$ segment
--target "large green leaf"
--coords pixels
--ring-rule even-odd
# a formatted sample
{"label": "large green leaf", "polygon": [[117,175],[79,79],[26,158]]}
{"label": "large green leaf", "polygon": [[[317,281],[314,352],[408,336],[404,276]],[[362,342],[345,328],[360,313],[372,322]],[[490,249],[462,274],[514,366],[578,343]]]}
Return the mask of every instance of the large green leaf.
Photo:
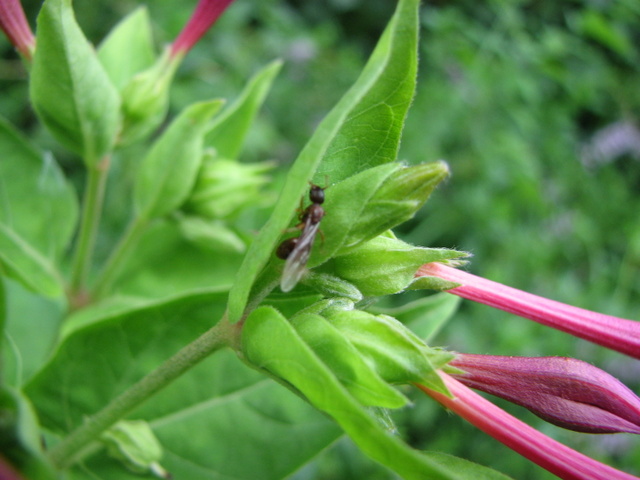
{"label": "large green leaf", "polygon": [[70,243],[78,217],[78,208],[76,196],[72,186],[68,183],[56,162],[51,156],[38,151],[30,144],[28,139],[22,135],[4,119],[0,118],[0,150],[2,154],[0,161],[0,222],[31,245],[45,256],[53,260],[57,260]]}
{"label": "large green leaf", "polygon": [[247,303],[251,287],[259,273],[267,263],[283,230],[287,227],[295,213],[295,209],[308,186],[308,181],[315,175],[317,182],[324,183],[325,175],[333,183],[365,169],[395,160],[401,131],[406,113],[414,93],[417,56],[418,0],[402,0],[363,72],[354,85],[321,123],[292,166],[279,199],[269,220],[263,228],[247,253],[229,297],[229,314],[232,321],[238,320],[242,315]]}
{"label": "large green leaf", "polygon": [[37,28],[37,46],[30,78],[30,90],[31,100],[39,117],[56,139],[82,157],[88,167],[94,168],[102,157],[110,151],[115,142],[120,126],[119,110],[120,100],[118,93],[98,59],[93,47],[84,36],[75,19],[70,0],[46,0],[39,14]]}
{"label": "large green leaf", "polygon": [[41,368],[48,358],[54,345],[58,338],[60,326],[64,317],[66,306],[64,298],[48,298],[27,289],[20,283],[6,280],[6,307],[7,313],[2,360],[4,368],[4,378],[7,384],[20,387]]}
{"label": "large green leaf", "polygon": [[54,297],[63,294],[62,280],[49,261],[14,232],[0,223],[0,258],[2,273],[19,281],[29,289],[47,296]]}
{"label": "large green leaf", "polygon": [[218,249],[213,244],[206,248],[195,244],[184,237],[177,222],[172,220],[162,220],[156,222],[143,234],[131,253],[117,278],[114,280],[113,289],[117,294],[133,295],[151,298],[167,298],[192,292],[214,289],[220,291],[229,289],[242,259],[242,253]]}
{"label": "large green leaf", "polygon": [[[163,445],[165,456],[161,464],[177,478],[202,479],[255,479],[258,471],[261,478],[274,480],[285,477],[298,469],[334,441],[341,434],[333,424],[296,397],[238,361],[231,351],[222,351],[205,360],[133,412],[129,418],[147,420]],[[62,342],[49,364],[26,388],[38,410],[44,425],[60,435],[81,424],[86,416],[95,413],[106,403],[214,323],[222,313],[224,294],[206,293],[200,295],[160,302],[124,298],[83,310],[71,317],[62,334]],[[100,454],[87,461],[84,472],[74,471],[73,478],[129,478],[122,466]]]}

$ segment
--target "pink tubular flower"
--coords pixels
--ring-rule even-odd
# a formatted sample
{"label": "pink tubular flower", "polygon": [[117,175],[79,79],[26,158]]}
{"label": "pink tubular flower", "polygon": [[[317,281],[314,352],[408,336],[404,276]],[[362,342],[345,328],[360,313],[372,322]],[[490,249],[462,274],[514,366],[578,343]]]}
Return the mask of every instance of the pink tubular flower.
{"label": "pink tubular flower", "polygon": [[506,311],[527,318],[636,358],[640,360],[640,322],[614,317],[567,305],[518,290],[462,271],[439,263],[430,263],[422,266],[417,272],[416,277],[431,276],[462,285],[446,291],[456,295]]}
{"label": "pink tubular flower", "polygon": [[173,43],[171,47],[171,56],[182,55],[186,54],[198,41],[215,22],[229,5],[234,1],[232,0],[200,0],[188,23]]}
{"label": "pink tubular flower", "polygon": [[440,403],[478,428],[525,457],[554,474],[566,480],[628,480],[638,478],[596,461],[548,437],[505,412],[448,375],[441,373],[443,379],[454,398],[436,392],[422,385],[416,385],[422,390]]}
{"label": "pink tubular flower", "polygon": [[35,47],[35,39],[27,21],[21,4],[19,0],[2,0],[0,3],[0,28],[5,33],[9,40],[16,48],[21,55],[27,60],[31,60]]}
{"label": "pink tubular flower", "polygon": [[624,432],[640,434],[640,398],[619,381],[607,373],[583,361],[562,357],[519,357],[460,354],[449,364],[465,372],[451,375],[466,386],[495,395],[522,406],[549,422],[562,427],[585,433],[613,433]]}

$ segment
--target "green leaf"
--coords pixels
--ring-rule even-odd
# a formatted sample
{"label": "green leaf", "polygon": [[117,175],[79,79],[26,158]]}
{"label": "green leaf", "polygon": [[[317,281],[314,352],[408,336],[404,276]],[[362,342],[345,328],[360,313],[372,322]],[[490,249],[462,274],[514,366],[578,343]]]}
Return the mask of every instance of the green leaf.
{"label": "green leaf", "polygon": [[386,408],[399,408],[404,406],[409,402],[401,393],[383,380],[380,376],[361,356],[357,349],[334,327],[325,319],[319,315],[306,314],[293,317],[292,324],[296,331],[307,344],[330,369],[339,380],[360,403],[367,406],[376,406]]}
{"label": "green leaf", "polygon": [[[272,215],[248,251],[229,296],[229,317],[231,321],[239,320],[246,306],[251,288],[259,273],[269,260],[282,233],[294,216],[296,206],[308,187],[308,181],[314,176],[320,182],[324,182],[325,174],[333,183],[359,171],[395,160],[401,128],[414,91],[417,56],[418,0],[402,0],[363,72],[357,81],[321,123],[292,166]],[[318,170],[322,160],[323,166]]]}
{"label": "green leaf", "polygon": [[50,356],[52,347],[57,342],[61,325],[67,308],[66,299],[59,297],[52,299],[30,291],[18,282],[2,279],[6,289],[7,312],[5,337],[8,341],[2,358],[5,382],[16,387],[20,387],[40,369]]}
{"label": "green leaf", "polygon": [[82,157],[87,167],[94,168],[101,158],[110,151],[115,142],[120,126],[119,110],[120,106],[119,95],[97,57],[93,48],[86,39],[76,22],[71,5],[71,0],[46,0],[38,16],[37,31],[37,47],[31,72],[30,93],[33,105],[39,117],[58,141]]}
{"label": "green leaf", "polygon": [[185,237],[180,224],[175,221],[168,219],[155,222],[145,231],[122,267],[113,284],[116,294],[134,295],[149,298],[164,298],[204,291],[228,291],[232,284],[242,259],[242,252],[230,250],[229,245],[216,246],[211,244],[204,248]]}
{"label": "green leaf", "polygon": [[452,317],[457,310],[461,300],[459,296],[448,294],[443,292],[425,297],[394,308],[376,308],[375,306],[369,309],[372,313],[384,314],[395,317],[410,328],[427,343],[437,334]]}
{"label": "green leaf", "polygon": [[[298,398],[240,362],[233,352],[223,350],[204,360],[135,410],[131,418],[146,420],[163,447],[162,465],[175,477],[193,480],[209,480],[213,478],[234,478],[240,480],[254,480],[258,471],[262,480],[278,480],[292,474],[333,443],[341,433],[332,423]],[[152,301],[123,297],[79,311],[69,319],[62,334],[62,340],[49,364],[27,385],[26,390],[36,406],[44,425],[60,435],[84,422],[86,417],[98,411],[109,401],[210,327],[222,314],[226,294],[203,293],[161,301]],[[124,468],[101,452],[84,461],[81,469],[88,469],[97,478],[130,478]],[[86,478],[76,470],[73,478]]]}
{"label": "green leaf", "polygon": [[229,159],[237,159],[241,151],[247,133],[275,78],[282,66],[282,61],[274,61],[251,78],[239,98],[218,117],[205,138],[205,145],[214,147],[218,156]]}
{"label": "green leaf", "polygon": [[0,260],[2,268],[2,273],[17,280],[29,289],[47,296],[54,297],[61,295],[63,291],[62,280],[50,262],[14,232],[7,228],[4,224],[0,224]]}
{"label": "green leaf", "polygon": [[384,428],[341,384],[332,372],[300,337],[289,322],[272,307],[259,307],[247,317],[243,330],[243,350],[248,361],[280,378],[295,388],[313,405],[333,418],[355,442],[363,452],[394,471],[406,480],[421,479],[448,479],[457,478],[456,473],[433,462],[408,446]]}
{"label": "green leaf", "polygon": [[114,85],[121,91],[135,74],[144,70],[151,66],[156,59],[151,32],[151,27],[147,8],[142,6],[133,11],[118,23],[100,45],[98,49],[98,57]]}
{"label": "green leaf", "polygon": [[0,149],[3,153],[0,163],[0,224],[27,242],[47,258],[57,261],[68,246],[74,232],[78,217],[78,205],[75,192],[52,157],[44,154],[32,147],[27,138],[24,137],[7,122],[0,117]]}
{"label": "green leaf", "polygon": [[[380,376],[388,382],[398,384],[416,382],[421,382],[426,378],[434,375],[436,366],[431,363],[431,352],[421,339],[399,321],[386,315],[373,315],[366,312],[356,310],[350,311],[336,310],[327,315],[328,321],[373,365]],[[447,361],[454,357],[450,354]]]}
{"label": "green leaf", "polygon": [[340,101],[328,117],[339,125],[339,129],[333,137],[326,151],[322,162],[314,178],[320,183],[326,175],[333,184],[358,172],[396,159],[405,118],[414,95],[417,69],[418,19],[418,0],[404,0],[399,2],[396,11],[358,80]]}
{"label": "green leaf", "polygon": [[135,189],[135,204],[140,216],[147,219],[163,216],[173,211],[185,202],[195,183],[202,158],[204,132],[210,119],[224,104],[220,99],[195,103],[185,109],[154,144],[140,166]]}

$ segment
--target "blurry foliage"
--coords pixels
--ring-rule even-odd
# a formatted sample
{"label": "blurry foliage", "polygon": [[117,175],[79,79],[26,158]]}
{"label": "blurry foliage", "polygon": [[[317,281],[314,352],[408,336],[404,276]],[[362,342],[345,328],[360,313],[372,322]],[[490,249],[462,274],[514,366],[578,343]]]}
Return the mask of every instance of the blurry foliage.
{"label": "blurry foliage", "polygon": [[[640,283],[640,155],[625,155],[587,169],[580,160],[583,148],[598,130],[620,120],[638,123],[640,108],[640,6],[638,0],[549,2],[514,0],[427,2],[423,4],[422,52],[418,88],[403,139],[401,158],[412,164],[442,158],[450,163],[453,177],[435,193],[423,211],[399,235],[418,245],[460,248],[474,253],[470,269],[482,276],[562,301],[626,318],[637,318]],[[286,62],[243,154],[246,161],[275,159],[286,168],[324,115],[356,77],[393,7],[392,3],[357,0],[302,1],[239,0],[186,58],[171,92],[174,112],[194,99],[216,96],[234,99],[249,76],[276,57]],[[467,302],[437,341],[460,351],[497,354],[572,355],[601,365],[639,391],[638,375],[624,377],[632,361],[540,326]],[[405,413],[416,446],[447,451],[513,474],[517,479],[552,477],[423,398]],[[24,68],[4,38],[0,42],[0,109],[15,125],[28,130],[55,154],[69,174],[80,173],[39,127],[25,102],[26,87]],[[615,459],[619,468],[640,469],[640,445],[628,436],[580,436],[549,427],[523,414],[518,407],[507,407],[536,427],[605,462]],[[111,242],[128,218],[131,168],[139,155],[134,145],[114,159],[108,211],[115,217],[104,219],[103,245]],[[324,461],[306,467],[291,478],[356,478],[354,472],[367,472],[367,478],[387,478],[365,459],[353,459],[353,447],[341,440]],[[98,43],[118,18],[139,4],[134,0],[100,1],[75,0],[76,14],[88,37]],[[173,39],[196,2],[155,0],[148,5],[159,47]],[[24,1],[32,25],[41,1]]]}

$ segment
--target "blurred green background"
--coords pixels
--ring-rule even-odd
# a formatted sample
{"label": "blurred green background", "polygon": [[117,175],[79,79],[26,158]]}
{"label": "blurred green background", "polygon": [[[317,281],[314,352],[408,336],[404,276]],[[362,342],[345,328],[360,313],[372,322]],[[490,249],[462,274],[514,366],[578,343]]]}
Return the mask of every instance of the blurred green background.
{"label": "blurred green background", "polygon": [[[418,245],[465,249],[475,255],[468,269],[479,275],[564,302],[626,318],[638,319],[640,255],[640,0],[577,0],[568,2],[503,0],[467,2],[423,1],[419,87],[403,138],[400,158],[409,163],[446,159],[453,173],[413,221],[398,230],[401,237]],[[321,118],[354,81],[393,11],[396,2],[355,0],[306,1],[238,0],[185,59],[171,92],[174,112],[193,101],[219,96],[234,99],[249,76],[274,58],[284,58],[285,65],[250,136],[243,161],[277,160],[284,168],[293,161]],[[617,376],[636,392],[640,392],[640,363],[553,330],[465,301],[461,309],[436,342],[462,352],[508,355],[566,355],[589,361]],[[520,479],[554,478],[426,399],[417,397],[414,407],[400,414],[398,422],[414,446],[455,454],[495,468]],[[81,185],[82,170],[76,160],[58,148],[36,122],[26,100],[27,87],[25,70],[5,38],[0,41],[0,112],[54,153],[69,175]],[[545,424],[521,409],[500,403],[524,420],[578,450],[631,473],[640,474],[640,441],[630,435],[600,436],[574,434]],[[385,479],[391,477],[357,453],[349,441],[342,441],[296,475],[294,479]],[[140,4],[132,0],[75,0],[78,20],[92,42],[98,43],[119,19]],[[197,3],[156,0],[147,3],[159,47],[173,40]],[[109,193],[102,245],[110,243],[129,214],[128,196],[129,170],[116,163]],[[41,1],[23,1],[32,26]],[[140,155],[134,146],[121,154],[121,164]],[[393,300],[403,303],[415,297],[407,294]]]}

